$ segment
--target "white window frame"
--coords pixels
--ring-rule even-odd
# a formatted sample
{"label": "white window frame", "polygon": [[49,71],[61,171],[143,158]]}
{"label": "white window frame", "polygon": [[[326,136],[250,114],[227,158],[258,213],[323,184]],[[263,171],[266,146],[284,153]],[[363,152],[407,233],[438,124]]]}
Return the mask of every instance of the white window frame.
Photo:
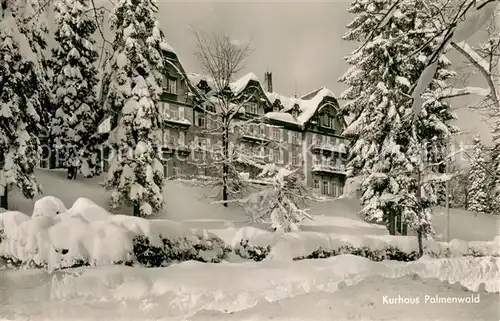
{"label": "white window frame", "polygon": [[[197,112],[196,115],[196,126],[202,128],[206,128],[207,122],[206,118],[206,114],[199,112]],[[202,120],[202,125],[200,125],[200,120]]]}
{"label": "white window frame", "polygon": [[186,133],[182,131],[180,131],[179,134],[178,141],[179,145],[184,146],[185,144],[185,139]]}
{"label": "white window frame", "polygon": [[258,113],[258,103],[254,101],[250,101],[247,103],[248,109],[248,113],[257,115]]}
{"label": "white window frame", "polygon": [[273,140],[278,141],[279,141],[280,135],[279,128],[274,127],[273,130]]}
{"label": "white window frame", "polygon": [[180,106],[178,107],[179,119],[185,119],[185,110],[183,106]]}
{"label": "white window frame", "polygon": [[265,135],[265,126],[264,124],[260,124],[259,129],[259,134],[261,135]]}
{"label": "white window frame", "polygon": [[173,94],[177,94],[177,79],[172,77],[167,77],[167,92]]}
{"label": "white window frame", "polygon": [[317,191],[321,190],[320,189],[321,184],[319,179],[314,179],[313,182],[313,189]]}
{"label": "white window frame", "polygon": [[170,140],[170,130],[168,129],[163,129],[163,146],[167,146],[169,144]]}
{"label": "white window frame", "polygon": [[330,116],[329,119],[329,128],[330,128],[334,129],[335,127],[335,118]]}

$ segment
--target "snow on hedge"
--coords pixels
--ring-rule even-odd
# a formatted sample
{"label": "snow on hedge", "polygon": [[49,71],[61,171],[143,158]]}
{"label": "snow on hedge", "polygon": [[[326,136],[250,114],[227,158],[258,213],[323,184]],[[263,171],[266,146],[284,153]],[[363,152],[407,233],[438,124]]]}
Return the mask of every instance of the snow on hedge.
{"label": "snow on hedge", "polygon": [[[417,237],[380,235],[348,235],[301,231],[293,233],[276,233],[252,227],[233,228],[214,230],[191,229],[181,223],[167,220],[153,220],[123,215],[113,215],[87,198],[79,198],[67,211],[63,201],[48,195],[35,203],[32,217],[18,211],[8,211],[0,214],[0,256],[39,266],[46,266],[50,270],[69,267],[82,262],[94,265],[109,265],[117,263],[135,262],[134,249],[134,239],[138,236],[146,236],[151,246],[162,247],[164,238],[172,240],[183,238],[195,244],[201,239],[207,240],[214,236],[219,237],[226,245],[235,250],[240,249],[242,241],[248,241],[248,245],[266,248],[270,246],[270,252],[264,256],[266,261],[290,261],[294,259],[307,256],[320,249],[336,250],[342,247],[367,248],[373,251],[396,248],[405,253],[418,252]],[[500,237],[496,237],[492,242],[467,242],[453,239],[450,243],[444,243],[426,240],[424,244],[426,254],[436,257],[471,256],[500,256]]]}
{"label": "snow on hedge", "polygon": [[182,236],[194,240],[198,238],[197,234],[209,234],[205,231],[192,230],[176,222],[165,220],[152,220],[124,215],[113,215],[87,198],[78,198],[70,209],[60,213],[65,207],[61,200],[51,196],[40,199],[35,204],[32,218],[21,212],[9,211],[0,214],[0,230],[4,230],[0,237],[0,257],[5,257],[24,262],[31,262],[37,265],[47,265],[49,270],[72,266],[77,262],[87,262],[93,265],[103,265],[133,261],[133,240],[137,235],[147,236],[152,245],[162,245],[162,238],[174,239]]}
{"label": "snow on hedge", "polygon": [[[312,232],[303,231],[293,233],[279,234],[251,227],[244,227],[239,229],[209,230],[216,235],[232,248],[237,248],[242,240],[249,240],[249,245],[262,247],[271,246],[271,251],[265,260],[292,260],[299,257],[304,257],[321,248],[335,250],[343,246],[351,246],[357,248],[367,247],[373,250],[383,250],[391,247],[396,248],[406,253],[418,252],[418,242],[416,237],[410,236],[370,235],[359,235]],[[468,242],[461,240],[453,240],[448,243],[435,241],[430,239],[424,241],[425,253],[437,257],[451,257],[468,255],[477,256],[500,256],[500,237],[496,237],[492,242]]]}

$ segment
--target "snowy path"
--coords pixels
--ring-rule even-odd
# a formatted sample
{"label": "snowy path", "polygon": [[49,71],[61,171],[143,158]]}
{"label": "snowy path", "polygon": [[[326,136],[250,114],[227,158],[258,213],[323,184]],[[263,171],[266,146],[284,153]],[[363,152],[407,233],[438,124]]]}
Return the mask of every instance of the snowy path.
{"label": "snowy path", "polygon": [[[287,299],[314,292],[334,292],[341,288],[354,285],[366,278],[375,275],[391,278],[395,278],[416,273],[422,277],[458,282],[474,291],[479,289],[481,283],[486,283],[485,289],[490,292],[500,291],[499,258],[465,258],[430,260],[424,259],[412,263],[390,262],[376,263],[360,257],[348,256],[339,256],[323,260],[285,261],[266,261],[259,263],[221,264],[206,264],[195,262],[187,262],[164,268],[151,269],[116,266],[93,268],[84,268],[50,274],[37,270],[0,270],[0,315],[11,320],[153,320],[185,321],[201,310],[211,310],[232,312],[245,310],[257,304]],[[364,285],[351,290],[342,288],[337,297],[339,302],[357,300],[357,291],[364,292]],[[383,289],[392,281],[379,284]],[[301,296],[306,301],[315,297]]]}

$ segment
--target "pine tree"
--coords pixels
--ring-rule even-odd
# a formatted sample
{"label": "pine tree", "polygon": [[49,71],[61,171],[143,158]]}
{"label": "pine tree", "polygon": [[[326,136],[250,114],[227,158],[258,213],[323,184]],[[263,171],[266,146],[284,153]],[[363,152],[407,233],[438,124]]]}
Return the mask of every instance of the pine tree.
{"label": "pine tree", "polygon": [[23,25],[23,12],[28,8],[21,9],[16,7],[14,3],[3,1],[0,10],[0,193],[1,207],[7,208],[7,192],[13,186],[19,187],[25,197],[32,198],[40,192],[34,173],[34,169],[38,163],[39,141],[37,135],[39,134],[40,92],[42,86],[40,76],[40,67],[38,60],[31,47],[29,40],[19,26]]}
{"label": "pine tree", "polygon": [[489,176],[486,169],[486,165],[484,155],[484,151],[479,135],[473,141],[474,150],[472,155],[470,173],[470,180],[469,199],[468,210],[478,212],[489,212],[488,200]]}
{"label": "pine tree", "polygon": [[[422,31],[433,24],[428,19],[423,2],[418,0],[402,3],[388,23],[373,34],[373,30],[393,4],[391,0],[381,1],[364,1],[354,0],[348,11],[358,16],[349,24],[345,40],[364,43],[345,59],[352,66],[340,80],[349,87],[340,97],[346,100],[345,112],[354,116],[353,121],[343,133],[355,141],[352,149],[349,164],[356,176],[360,174],[366,177],[361,186],[363,207],[360,213],[366,220],[384,221],[393,235],[396,231],[394,216],[407,223],[422,236],[432,233],[429,210],[436,202],[434,175],[444,168],[430,165],[439,164],[445,156],[442,151],[451,132],[456,131],[448,124],[454,117],[449,106],[436,98],[435,91],[442,90],[453,73],[447,70],[448,61],[442,58],[432,84],[423,96],[424,106],[415,123],[412,116],[411,84],[417,82],[424,67],[424,54],[433,52],[432,35]],[[410,55],[416,49],[422,49],[422,56]],[[373,39],[364,44],[372,35]]]}
{"label": "pine tree", "polygon": [[68,178],[76,178],[77,169],[85,177],[93,176],[98,173],[97,160],[97,152],[95,138],[99,119],[95,119],[98,106],[95,88],[98,83],[96,65],[98,54],[93,47],[94,42],[91,38],[97,27],[95,20],[90,14],[91,10],[90,3],[86,0],[58,0],[55,5],[55,21],[57,28],[55,34],[55,39],[58,45],[53,51],[53,58],[52,69],[55,76],[52,83],[54,89],[53,96],[53,105],[55,112],[51,126],[51,138],[58,156],[63,158],[63,166],[68,169]]}
{"label": "pine tree", "polygon": [[112,123],[117,126],[111,132],[109,141],[114,153],[106,179],[103,185],[112,192],[111,206],[115,208],[123,204],[134,207],[134,215],[149,215],[161,209],[163,204],[162,190],[163,186],[163,168],[160,156],[160,117],[157,105],[161,91],[162,72],[164,67],[163,48],[168,51],[168,46],[164,41],[157,17],[158,8],[154,0],[122,0],[116,6],[110,18],[110,26],[115,35],[113,46],[114,56],[108,61],[104,75],[105,107],[114,118]]}

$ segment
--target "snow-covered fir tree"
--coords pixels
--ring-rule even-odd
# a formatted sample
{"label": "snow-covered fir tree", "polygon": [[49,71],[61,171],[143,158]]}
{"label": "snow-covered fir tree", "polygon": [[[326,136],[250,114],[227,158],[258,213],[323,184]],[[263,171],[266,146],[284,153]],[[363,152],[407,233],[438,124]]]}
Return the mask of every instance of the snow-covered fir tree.
{"label": "snow-covered fir tree", "polygon": [[109,142],[114,153],[107,176],[103,185],[112,192],[111,205],[115,208],[123,204],[134,207],[134,215],[149,215],[160,210],[164,202],[162,194],[163,182],[163,167],[160,152],[160,132],[161,120],[157,104],[162,90],[160,86],[163,77],[164,63],[163,50],[169,50],[169,46],[164,41],[157,18],[158,8],[155,0],[121,0],[114,9],[110,19],[110,26],[115,35],[113,46],[114,55],[107,63],[104,76],[105,109],[113,118],[112,124],[115,125],[110,134]]}
{"label": "snow-covered fir tree", "polygon": [[53,56],[52,71],[55,77],[51,83],[54,89],[53,96],[53,106],[55,113],[52,119],[50,137],[61,163],[58,165],[68,169],[68,178],[75,178],[78,170],[84,177],[91,177],[98,173],[97,150],[96,136],[97,132],[97,125],[100,119],[96,119],[98,105],[95,88],[98,83],[96,65],[98,54],[93,45],[92,36],[97,28],[92,12],[91,3],[87,0],[58,0],[55,4],[55,22],[56,26],[55,37],[58,46],[53,49]]}
{"label": "snow-covered fir tree", "polygon": [[490,176],[489,189],[489,200],[491,213],[496,215],[500,215],[500,121],[495,124],[496,128],[494,133],[493,142],[493,146],[491,154]]}
{"label": "snow-covered fir tree", "polygon": [[[433,164],[442,164],[443,150],[449,135],[456,130],[449,123],[454,117],[448,105],[437,98],[436,91],[440,92],[448,85],[446,80],[454,74],[446,69],[449,62],[445,59],[441,59],[432,84],[422,96],[423,106],[417,120],[413,123],[411,91],[412,84],[416,83],[425,65],[426,55],[433,52],[432,34],[425,31],[432,26],[424,9],[425,5],[421,0],[403,2],[388,23],[379,29],[375,28],[394,2],[390,0],[380,1],[368,1],[354,0],[348,10],[357,17],[347,26],[349,30],[343,39],[364,43],[345,59],[352,66],[340,80],[349,87],[340,97],[346,100],[345,111],[355,117],[343,134],[354,140],[349,164],[355,173],[366,177],[361,186],[363,207],[360,213],[365,219],[383,221],[390,225],[389,229],[392,235],[396,229],[392,217],[400,217],[421,235],[431,234],[430,209],[436,202],[434,183],[435,174],[444,169]],[[418,56],[410,54],[417,49],[421,52]]]}
{"label": "snow-covered fir tree", "polygon": [[22,7],[11,1],[2,1],[0,11],[0,164],[0,191],[1,207],[7,207],[7,191],[14,186],[19,187],[25,197],[31,198],[40,192],[34,173],[34,168],[38,165],[39,153],[39,142],[38,137],[41,106],[40,101],[40,92],[43,88],[40,75],[42,68],[39,63],[39,59],[32,49],[29,39],[26,35],[27,29],[23,29],[19,26],[24,26],[26,12],[33,12],[28,4]]}
{"label": "snow-covered fir tree", "polygon": [[473,151],[472,155],[469,180],[470,186],[468,192],[469,193],[468,200],[468,210],[478,212],[489,212],[489,196],[488,190],[490,186],[489,182],[490,178],[487,172],[484,149],[480,138],[478,135],[473,141]]}

